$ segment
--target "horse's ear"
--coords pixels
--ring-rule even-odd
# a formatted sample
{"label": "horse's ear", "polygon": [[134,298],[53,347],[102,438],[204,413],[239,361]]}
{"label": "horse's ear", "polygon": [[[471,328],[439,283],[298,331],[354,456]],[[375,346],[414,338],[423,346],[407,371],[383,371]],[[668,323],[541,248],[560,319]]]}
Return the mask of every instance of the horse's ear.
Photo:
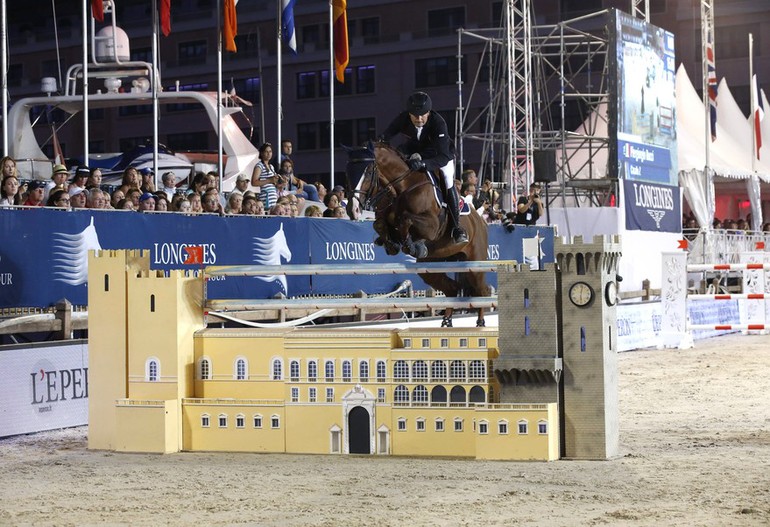
{"label": "horse's ear", "polygon": [[370,139],[367,143],[366,147],[369,153],[373,154],[374,152],[374,148],[375,146],[373,141],[371,140]]}
{"label": "horse's ear", "polygon": [[357,149],[351,146],[348,146],[342,143],[341,142],[339,146],[346,152],[349,153],[354,151],[357,150]]}

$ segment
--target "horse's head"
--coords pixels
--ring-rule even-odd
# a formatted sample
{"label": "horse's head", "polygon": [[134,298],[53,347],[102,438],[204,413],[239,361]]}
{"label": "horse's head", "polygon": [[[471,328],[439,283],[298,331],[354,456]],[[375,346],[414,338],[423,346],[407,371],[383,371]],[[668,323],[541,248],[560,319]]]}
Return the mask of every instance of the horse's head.
{"label": "horse's head", "polygon": [[408,168],[405,158],[401,152],[386,142],[381,141],[373,145],[374,155],[378,166],[389,181],[391,178],[387,176],[392,173],[396,176],[401,175]]}
{"label": "horse's head", "polygon": [[273,237],[275,241],[275,246],[277,249],[280,257],[287,262],[291,261],[292,254],[288,245],[287,241],[283,227],[283,223],[281,223],[280,228]]}

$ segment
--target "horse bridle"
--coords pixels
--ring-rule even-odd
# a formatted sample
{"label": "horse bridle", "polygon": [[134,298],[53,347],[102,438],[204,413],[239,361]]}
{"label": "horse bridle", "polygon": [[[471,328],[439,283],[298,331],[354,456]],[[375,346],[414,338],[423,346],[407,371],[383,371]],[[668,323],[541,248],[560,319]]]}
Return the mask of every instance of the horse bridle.
{"label": "horse bridle", "polygon": [[363,193],[365,198],[362,202],[365,209],[371,207],[374,209],[380,201],[387,195],[391,195],[395,198],[396,197],[405,195],[414,188],[421,186],[426,182],[422,182],[412,186],[400,194],[395,191],[395,185],[400,182],[406,179],[407,176],[413,172],[408,166],[406,171],[391,181],[387,181],[387,184],[383,186],[380,181],[381,175],[377,166],[375,157],[361,160],[370,162],[364,170],[364,181],[367,177],[372,181],[367,191],[353,190],[352,194]]}

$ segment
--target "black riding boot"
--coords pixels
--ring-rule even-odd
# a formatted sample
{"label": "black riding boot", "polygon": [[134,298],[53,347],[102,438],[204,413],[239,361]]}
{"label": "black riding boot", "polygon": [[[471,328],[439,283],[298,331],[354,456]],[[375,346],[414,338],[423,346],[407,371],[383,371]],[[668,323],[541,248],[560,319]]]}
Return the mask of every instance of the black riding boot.
{"label": "black riding boot", "polygon": [[469,240],[467,234],[459,225],[459,198],[456,190],[453,185],[451,188],[447,189],[446,196],[447,207],[449,212],[449,216],[452,222],[451,226],[452,228],[451,232],[452,238],[455,243],[467,243]]}

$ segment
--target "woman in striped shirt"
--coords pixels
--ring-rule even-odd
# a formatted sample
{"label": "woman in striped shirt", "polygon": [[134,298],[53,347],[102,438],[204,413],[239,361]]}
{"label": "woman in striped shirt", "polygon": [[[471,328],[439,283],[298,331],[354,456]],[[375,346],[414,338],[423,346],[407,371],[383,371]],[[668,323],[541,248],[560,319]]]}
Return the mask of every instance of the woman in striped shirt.
{"label": "woman in striped shirt", "polygon": [[272,157],[272,147],[270,143],[264,143],[259,148],[259,159],[254,168],[251,179],[251,184],[260,188],[260,197],[264,204],[266,209],[273,207],[276,203],[278,198],[276,183],[280,180],[281,176],[277,174],[275,168],[270,161]]}

